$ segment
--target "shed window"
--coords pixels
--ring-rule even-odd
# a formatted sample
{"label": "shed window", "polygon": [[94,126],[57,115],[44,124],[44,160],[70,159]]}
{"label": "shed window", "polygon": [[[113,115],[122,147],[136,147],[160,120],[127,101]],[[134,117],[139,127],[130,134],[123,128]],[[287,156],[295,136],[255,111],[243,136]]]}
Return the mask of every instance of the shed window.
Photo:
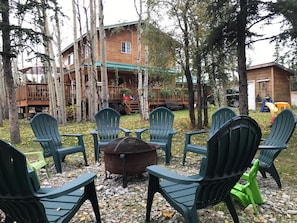
{"label": "shed window", "polygon": [[121,45],[121,49],[122,53],[131,53],[131,43],[127,42],[122,42]]}

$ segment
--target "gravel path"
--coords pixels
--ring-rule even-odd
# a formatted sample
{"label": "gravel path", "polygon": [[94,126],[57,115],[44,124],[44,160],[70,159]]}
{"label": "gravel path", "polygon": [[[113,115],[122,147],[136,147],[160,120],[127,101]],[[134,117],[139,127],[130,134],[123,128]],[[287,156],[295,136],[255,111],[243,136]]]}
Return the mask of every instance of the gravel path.
{"label": "gravel path", "polygon": [[[41,181],[43,186],[57,187],[86,172],[92,172],[97,174],[96,185],[97,193],[100,206],[101,219],[103,223],[140,223],[144,222],[145,216],[146,200],[148,175],[145,173],[140,176],[129,177],[128,185],[127,189],[122,187],[122,177],[119,175],[111,175],[111,179],[105,179],[104,163],[101,157],[101,162],[98,164],[91,162],[89,167],[77,166],[77,160],[73,161],[68,160],[63,166],[63,174],[55,174],[54,167],[50,167],[52,174],[49,180],[46,176],[45,172],[41,172]],[[297,222],[297,193],[296,189],[289,186],[283,181],[283,189],[279,190],[274,180],[269,176],[265,179],[258,174],[258,180],[260,189],[265,203],[257,207],[259,212],[256,216],[251,206],[244,209],[240,202],[235,201],[236,208],[240,221],[245,223],[250,222],[270,223],[277,222]],[[170,206],[161,195],[157,194],[154,199],[151,215],[153,223],[162,222],[179,223],[184,222],[182,216],[172,208]],[[224,223],[233,222],[231,216],[224,203],[222,203],[214,207],[197,211],[198,212],[201,223],[212,222],[220,222]],[[168,168],[183,174],[188,175],[196,174],[199,167],[199,156],[189,157],[185,166],[181,165],[182,157],[173,157],[171,164]],[[86,202],[71,222],[95,222],[90,202]],[[163,165],[164,161],[164,155],[160,150],[158,153],[159,161],[159,165]]]}

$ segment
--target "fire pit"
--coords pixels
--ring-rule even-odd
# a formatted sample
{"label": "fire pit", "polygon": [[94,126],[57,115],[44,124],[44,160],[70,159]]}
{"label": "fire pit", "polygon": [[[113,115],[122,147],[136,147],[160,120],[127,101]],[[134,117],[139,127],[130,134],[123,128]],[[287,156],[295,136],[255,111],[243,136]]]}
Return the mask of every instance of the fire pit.
{"label": "fire pit", "polygon": [[140,174],[146,171],[145,168],[150,165],[157,164],[157,155],[156,150],[159,146],[154,144],[149,144],[139,139],[132,137],[125,137],[123,138],[119,138],[114,140],[106,145],[101,149],[104,153],[105,171],[113,174],[123,174],[123,187],[127,187],[127,176],[132,175]]}

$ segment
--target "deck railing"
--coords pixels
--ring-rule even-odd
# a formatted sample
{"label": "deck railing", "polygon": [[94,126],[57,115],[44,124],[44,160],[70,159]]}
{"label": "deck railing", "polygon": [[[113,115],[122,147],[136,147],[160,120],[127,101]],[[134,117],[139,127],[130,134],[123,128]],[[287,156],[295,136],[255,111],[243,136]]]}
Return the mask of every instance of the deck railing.
{"label": "deck railing", "polygon": [[[34,100],[36,101],[41,100],[39,101],[49,100],[48,88],[48,84],[30,83],[26,83],[26,84],[17,88],[17,102],[22,101],[30,101]],[[177,93],[166,95],[162,94],[162,88],[153,88],[149,90],[149,100],[150,104],[165,104],[168,102],[173,102],[181,104],[185,104],[188,100],[187,89],[182,89]],[[123,97],[121,91],[124,87],[114,86],[108,86],[109,96],[109,102],[117,101],[121,101]],[[75,89],[72,88],[71,85],[65,85],[65,97],[67,103],[71,103],[71,100],[74,99],[76,94]],[[131,89],[133,95],[137,95],[137,89]]]}

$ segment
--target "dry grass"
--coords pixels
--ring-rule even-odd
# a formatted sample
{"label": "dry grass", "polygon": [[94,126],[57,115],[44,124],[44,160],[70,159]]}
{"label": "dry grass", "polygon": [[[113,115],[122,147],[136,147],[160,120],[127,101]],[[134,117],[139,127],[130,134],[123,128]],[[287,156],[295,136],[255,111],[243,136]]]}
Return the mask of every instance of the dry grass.
{"label": "dry grass", "polygon": [[[288,149],[282,152],[275,162],[277,168],[281,176],[282,180],[292,185],[297,185],[297,178],[295,177],[297,170],[296,165],[297,155],[296,151],[297,145],[297,133],[295,131],[288,145]],[[182,158],[184,143],[184,133],[191,130],[190,125],[189,114],[187,110],[175,111],[175,118],[174,127],[178,132],[174,137],[172,146],[173,150],[173,156]],[[85,144],[90,162],[94,162],[93,142],[89,131],[95,128],[95,123],[85,122],[87,123],[70,123],[65,126],[60,126],[59,129],[60,133],[83,133]],[[23,151],[33,151],[41,149],[38,143],[33,142],[32,140],[34,136],[29,123],[23,119],[20,122],[20,129],[22,142],[14,146]],[[148,121],[141,120],[139,114],[121,116],[121,126],[132,130],[132,136],[135,136],[135,129],[146,127],[149,125]],[[270,123],[271,113],[251,112],[250,116],[256,120],[261,128],[263,137],[266,137],[270,131]],[[4,120],[4,127],[0,127],[0,138],[6,141],[9,141],[9,128],[8,121]],[[206,137],[197,139],[196,142],[201,144],[206,142]],[[209,113],[210,117],[216,108],[210,106]],[[144,135],[144,139],[148,139],[148,135]],[[192,154],[188,154],[191,156],[196,156]]]}

